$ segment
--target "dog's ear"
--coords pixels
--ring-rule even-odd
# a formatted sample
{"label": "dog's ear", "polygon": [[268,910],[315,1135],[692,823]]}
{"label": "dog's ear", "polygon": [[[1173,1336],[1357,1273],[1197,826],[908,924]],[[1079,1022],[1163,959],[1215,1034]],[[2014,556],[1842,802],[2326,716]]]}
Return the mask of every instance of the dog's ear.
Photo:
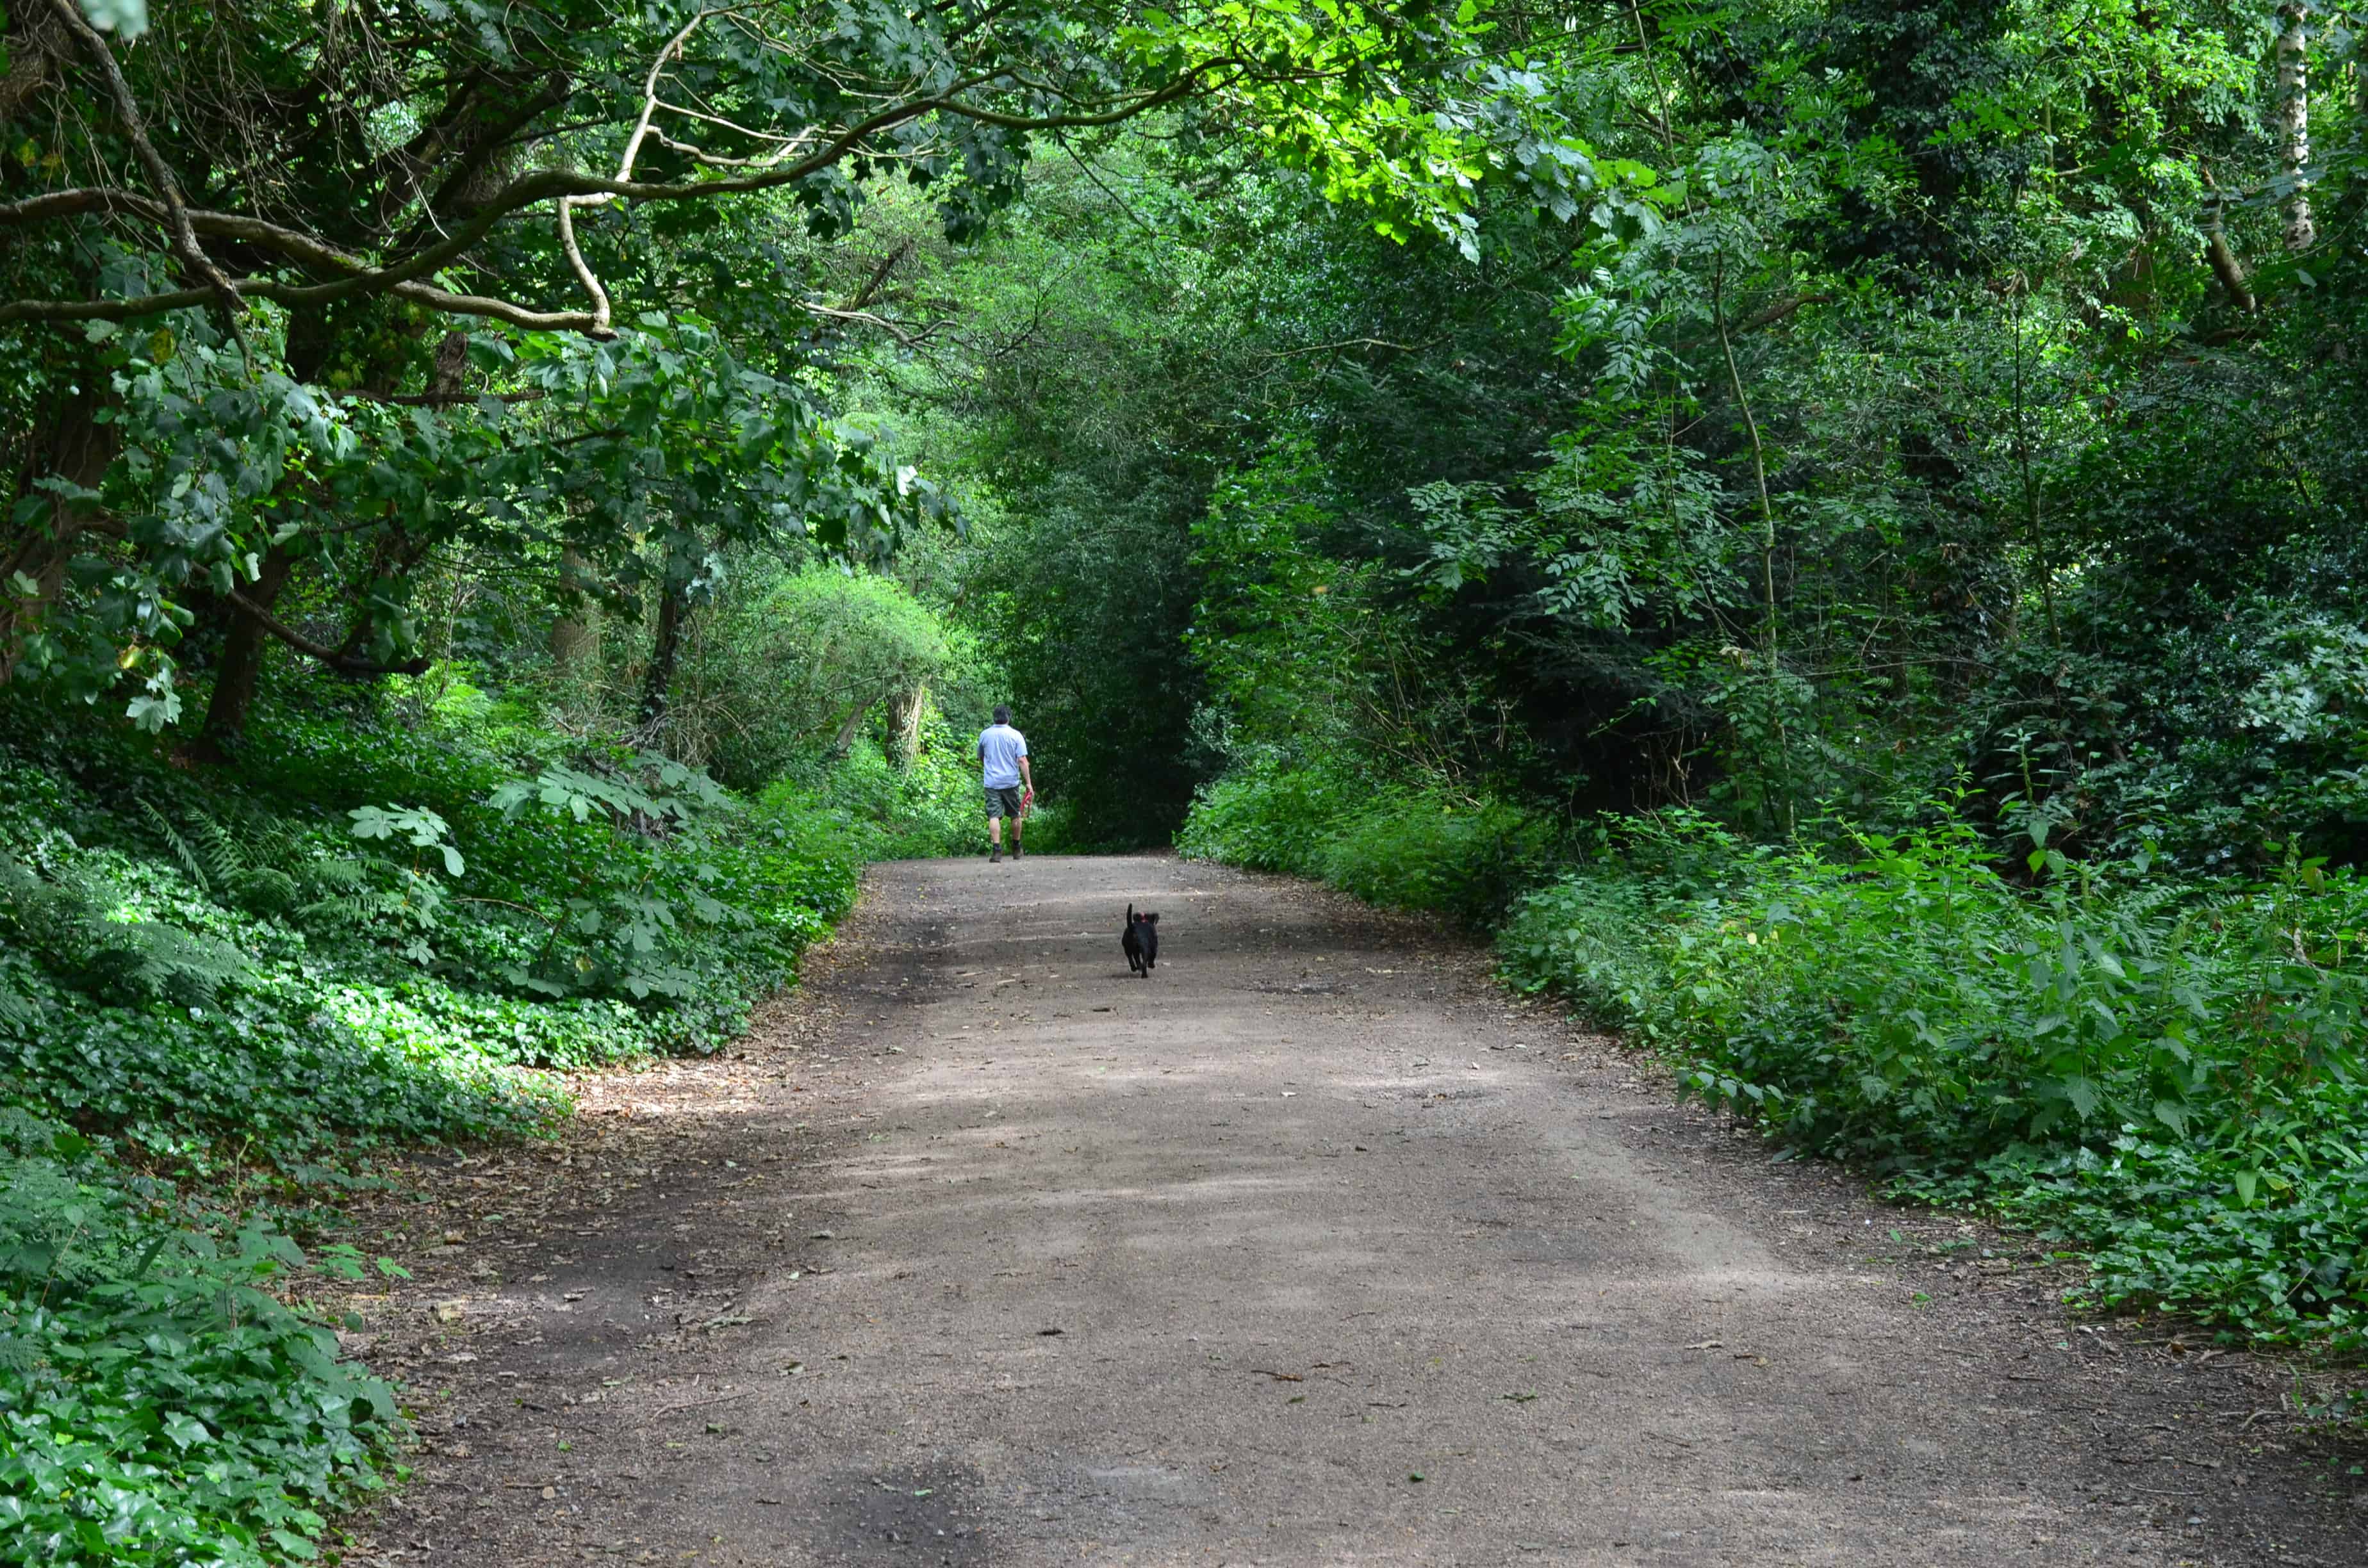
{"label": "dog's ear", "polygon": [[1146,924],[1156,925],[1159,918],[1157,913],[1148,913],[1143,917]]}

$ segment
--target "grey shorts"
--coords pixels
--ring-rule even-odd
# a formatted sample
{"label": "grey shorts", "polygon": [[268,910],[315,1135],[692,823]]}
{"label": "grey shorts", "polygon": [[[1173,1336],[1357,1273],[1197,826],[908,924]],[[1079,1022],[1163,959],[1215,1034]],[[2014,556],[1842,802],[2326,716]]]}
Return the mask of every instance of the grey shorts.
{"label": "grey shorts", "polygon": [[1017,820],[1020,817],[1022,795],[1019,787],[985,787],[986,815],[991,819],[1008,817]]}

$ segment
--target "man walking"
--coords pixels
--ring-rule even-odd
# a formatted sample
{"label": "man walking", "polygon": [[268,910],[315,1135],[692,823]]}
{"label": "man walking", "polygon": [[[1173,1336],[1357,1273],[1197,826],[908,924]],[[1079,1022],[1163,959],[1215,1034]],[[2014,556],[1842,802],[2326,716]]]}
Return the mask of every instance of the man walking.
{"label": "man walking", "polygon": [[1012,858],[1021,858],[1021,837],[1025,805],[1034,796],[1025,736],[1010,724],[1010,708],[998,704],[993,710],[994,724],[980,733],[978,746],[992,847],[990,864],[1002,860],[1002,823],[1007,816],[1012,820]]}

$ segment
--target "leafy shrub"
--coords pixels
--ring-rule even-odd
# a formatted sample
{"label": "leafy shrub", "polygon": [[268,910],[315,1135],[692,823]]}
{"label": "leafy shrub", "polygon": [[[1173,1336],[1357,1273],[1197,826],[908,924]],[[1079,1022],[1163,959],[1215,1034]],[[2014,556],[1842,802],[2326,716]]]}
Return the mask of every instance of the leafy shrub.
{"label": "leafy shrub", "polygon": [[[327,1513],[381,1479],[377,1453],[400,1423],[389,1385],[337,1362],[335,1336],[283,1305],[279,1292],[306,1260],[287,1238],[255,1223],[209,1224],[154,1187],[120,1178],[79,1135],[19,1113],[0,1112],[0,1563],[57,1565],[209,1562],[243,1566],[315,1556]],[[359,1262],[345,1248],[328,1259],[339,1272],[355,1273]]]}
{"label": "leafy shrub", "polygon": [[956,642],[932,611],[892,578],[822,565],[756,582],[753,590],[730,593],[724,604],[699,628],[675,697],[672,722],[683,733],[685,755],[712,761],[719,776],[739,788],[761,789],[809,756],[834,749],[871,710],[893,698],[926,690],[959,656]]}
{"label": "leafy shrub", "polygon": [[1409,789],[1314,770],[1270,766],[1239,770],[1203,789],[1177,843],[1185,856],[1322,879],[1370,902],[1405,909],[1444,914],[1468,926],[1484,926],[1501,915],[1518,894],[1544,879],[1557,860],[1558,835],[1553,824],[1532,811],[1501,801],[1463,800],[1440,788]]}
{"label": "leafy shrub", "polygon": [[[237,778],[185,774],[137,738],[51,723],[25,706],[0,708],[0,1563],[275,1562],[314,1554],[326,1514],[375,1479],[397,1415],[389,1389],[336,1360],[335,1338],[286,1302],[306,1262],[290,1240],[248,1214],[201,1210],[196,1198],[227,1169],[275,1194],[390,1143],[533,1131],[565,1103],[548,1069],[721,1042],[853,897],[860,860],[825,815],[751,808],[686,768],[611,747],[569,748],[485,723],[423,737],[372,715],[295,703],[268,710],[273,733]],[[350,1272],[359,1260],[330,1248],[320,1263]]]}
{"label": "leafy shrub", "polygon": [[1437,791],[1401,793],[1385,790],[1342,822],[1322,846],[1318,862],[1323,879],[1369,902],[1405,909],[1442,913],[1468,926],[1484,927],[1499,918],[1519,894],[1543,880],[1557,858],[1554,824],[1528,810],[1498,801],[1460,801]]}
{"label": "leafy shrub", "polygon": [[1900,836],[1856,835],[1845,854],[1715,845],[1724,870],[1682,890],[1651,881],[1618,849],[1521,903],[1499,939],[1508,977],[1528,990],[1554,989],[1672,1060],[1690,1091],[1759,1118],[1788,1143],[1871,1162],[1909,1193],[1992,1203],[2098,1249],[2096,1300],[2172,1304],[2253,1335],[2322,1335],[2358,1347],[2368,1295],[2359,1188],[2368,1119],[2359,1083],[2362,1009],[2368,989],[2359,963],[2368,882],[2297,861],[2277,881],[2247,889],[2173,881],[2143,861],[2086,869],[2034,847],[2035,892],[2009,883],[1964,825],[1949,821]]}
{"label": "leafy shrub", "polygon": [[1350,818],[1362,788],[1350,778],[1313,770],[1268,766],[1237,770],[1202,788],[1176,842],[1187,858],[1219,860],[1248,869],[1306,876],[1321,875],[1324,849],[1333,835]]}
{"label": "leafy shrub", "polygon": [[[848,849],[865,861],[968,854],[984,846],[985,822],[977,764],[969,753],[967,738],[956,735],[942,716],[932,715],[912,765],[900,767],[868,736],[858,737],[842,757],[815,757],[769,789],[762,799],[768,811],[811,813],[834,824],[844,835]],[[1028,836],[1048,848],[1042,811],[1030,809]]]}

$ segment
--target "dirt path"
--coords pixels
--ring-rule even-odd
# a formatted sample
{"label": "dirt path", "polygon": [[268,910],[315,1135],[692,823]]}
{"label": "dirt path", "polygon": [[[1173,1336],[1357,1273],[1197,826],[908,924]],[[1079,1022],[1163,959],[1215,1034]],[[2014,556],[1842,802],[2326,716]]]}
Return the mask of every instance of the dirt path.
{"label": "dirt path", "polygon": [[[1880,1209],[1829,1167],[1769,1164],[1759,1142],[1669,1100],[1616,1052],[1488,988],[1475,954],[1305,889],[1164,858],[890,865],[804,991],[742,1056],[594,1084],[571,1162],[472,1163],[438,1176],[452,1229],[409,1298],[381,1306],[367,1347],[424,1392],[418,1483],[377,1519],[360,1561],[515,1568],[587,1560],[746,1564],[1780,1564],[2341,1563],[2368,1561],[2368,1494],[2281,1414],[2272,1368],[2156,1343],[2156,1329],[2067,1326],[2034,1256],[1947,1218]],[[1125,977],[1115,937],[1128,901],[1162,911],[1162,968],[1147,983]]]}

